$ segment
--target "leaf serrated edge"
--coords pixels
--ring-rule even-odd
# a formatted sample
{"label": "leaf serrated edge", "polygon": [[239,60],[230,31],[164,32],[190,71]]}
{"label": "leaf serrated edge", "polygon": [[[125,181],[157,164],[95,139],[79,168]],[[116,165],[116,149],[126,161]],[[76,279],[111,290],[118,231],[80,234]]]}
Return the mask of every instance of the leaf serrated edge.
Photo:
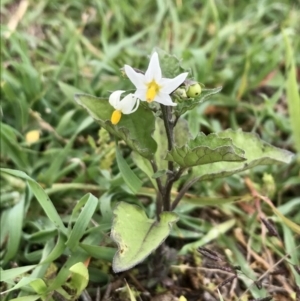
{"label": "leaf serrated edge", "polygon": [[[195,138],[191,139],[184,145],[180,147],[176,147],[176,146],[170,151],[166,154],[165,159],[166,160],[172,157],[173,161],[177,163],[182,166],[184,166],[183,165],[174,160],[174,156],[173,153],[176,152],[176,154],[181,157],[183,162],[184,161],[184,157],[177,151],[181,151],[185,153],[191,152],[195,152],[196,150],[201,148],[206,149],[213,152],[219,149],[227,147],[232,149],[233,153],[237,156],[241,158],[241,160],[231,160],[226,162],[241,162],[247,160],[244,156],[245,155],[245,151],[234,144],[231,138],[227,137],[219,137],[217,133],[214,133],[207,135],[201,132]],[[205,145],[201,146],[201,145],[191,148],[189,144],[191,143],[195,143],[197,139],[204,136],[205,137],[214,137],[218,138],[226,143],[228,142],[228,145],[223,145],[213,148],[210,147]],[[184,165],[187,167],[191,167],[199,165],[203,165],[201,164],[196,164],[198,163],[191,165],[188,166]],[[236,152],[237,149],[240,153],[240,154]],[[206,164],[211,164],[209,163],[203,163]],[[214,163],[216,162],[212,162],[210,163]]]}
{"label": "leaf serrated edge", "polygon": [[[219,93],[222,89],[223,87],[221,86],[216,88],[210,89],[202,89],[202,90],[201,94],[197,97],[195,98],[191,98],[183,102],[182,101],[182,106],[177,112],[178,115],[181,115],[188,111],[193,109],[199,104],[200,104],[206,100],[210,96]],[[193,101],[189,104],[187,104],[187,101]],[[209,92],[210,93],[205,93],[205,92]]]}

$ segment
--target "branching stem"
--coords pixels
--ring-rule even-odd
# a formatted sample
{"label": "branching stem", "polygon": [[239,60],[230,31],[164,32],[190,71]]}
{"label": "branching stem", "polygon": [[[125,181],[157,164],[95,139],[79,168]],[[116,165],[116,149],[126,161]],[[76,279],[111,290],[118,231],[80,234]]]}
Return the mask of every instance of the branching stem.
{"label": "branching stem", "polygon": [[172,204],[172,208],[171,209],[172,211],[176,208],[178,204],[190,187],[196,183],[199,179],[198,177],[196,178],[195,178],[190,181],[185,185],[183,187],[179,192],[177,196]]}

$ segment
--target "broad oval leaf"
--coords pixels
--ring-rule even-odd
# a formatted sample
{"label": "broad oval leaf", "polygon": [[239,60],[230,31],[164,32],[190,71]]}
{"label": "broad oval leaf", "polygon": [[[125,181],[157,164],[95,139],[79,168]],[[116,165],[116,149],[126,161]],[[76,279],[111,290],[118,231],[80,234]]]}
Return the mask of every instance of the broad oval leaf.
{"label": "broad oval leaf", "polygon": [[153,158],[157,145],[151,135],[154,130],[155,124],[155,119],[151,111],[146,109],[140,105],[137,111],[128,115],[123,114],[120,122],[116,125],[112,125],[110,121],[111,116],[114,109],[109,103],[107,99],[99,98],[86,94],[76,94],[75,99],[79,105],[86,109],[91,116],[104,128],[113,135],[125,141],[128,146],[143,156],[150,159]]}
{"label": "broad oval leaf", "polygon": [[222,161],[245,161],[244,152],[243,150],[235,146],[230,138],[224,138],[220,137],[216,134],[211,134],[207,136],[201,132],[195,139],[191,139],[188,143],[180,147],[175,146],[167,155],[166,158],[168,160],[174,161],[182,167],[189,167]]}
{"label": "broad oval leaf", "polygon": [[143,260],[163,242],[169,234],[173,224],[178,220],[178,216],[172,212],[163,212],[160,216],[160,221],[148,219],[143,209],[137,206],[123,202],[120,202],[114,210],[114,215],[113,226],[111,232],[111,236],[118,246],[118,250],[113,259],[113,269],[116,273],[127,270],[138,264]]}
{"label": "broad oval leaf", "polygon": [[226,131],[218,133],[219,138],[230,138],[236,146],[244,149],[245,153],[246,161],[242,162],[219,162],[203,165],[201,168],[193,167],[193,177],[197,176],[199,180],[210,180],[216,178],[225,177],[254,167],[258,165],[262,165],[286,163],[290,163],[294,155],[290,152],[282,149],[277,148],[261,140],[256,134],[250,133],[246,133],[240,130],[236,131],[230,130],[226,130]]}

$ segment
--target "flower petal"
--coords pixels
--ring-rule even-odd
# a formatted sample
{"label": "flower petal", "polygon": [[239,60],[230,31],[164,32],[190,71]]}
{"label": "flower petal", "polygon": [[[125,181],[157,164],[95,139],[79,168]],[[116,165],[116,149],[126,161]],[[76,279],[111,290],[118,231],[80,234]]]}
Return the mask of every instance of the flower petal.
{"label": "flower petal", "polygon": [[130,80],[135,86],[137,89],[140,88],[145,87],[145,76],[142,74],[135,71],[131,66],[125,64],[124,69],[127,76]]}
{"label": "flower petal", "polygon": [[157,82],[158,82],[161,80],[162,76],[161,68],[160,67],[159,60],[157,52],[154,52],[151,57],[147,71],[145,73],[146,82],[148,83],[154,80]]}
{"label": "flower petal", "polygon": [[137,97],[136,99],[136,102],[134,107],[131,108],[130,112],[126,113],[128,112],[124,112],[124,114],[129,114],[133,113],[138,109],[140,101]]}
{"label": "flower petal", "polygon": [[109,100],[110,105],[114,107],[116,110],[120,101],[121,94],[125,92],[124,90],[118,90],[116,91],[115,91],[110,95]]}
{"label": "flower petal", "polygon": [[143,101],[146,101],[146,94],[147,90],[146,88],[144,89],[137,89],[135,93],[134,94],[136,97]]}
{"label": "flower petal", "polygon": [[162,86],[161,91],[163,93],[169,94],[175,90],[183,83],[186,78],[188,74],[187,72],[185,73],[183,73],[172,79],[165,79],[165,78],[160,81],[162,82],[160,82]]}
{"label": "flower petal", "polygon": [[[130,93],[121,100],[120,105],[120,110],[121,110],[123,114],[129,114],[133,112],[133,108],[134,108],[137,102],[137,99],[134,94]],[[136,108],[135,109],[136,111]]]}
{"label": "flower petal", "polygon": [[177,104],[172,101],[172,99],[169,94],[161,93],[159,93],[154,100],[155,101],[162,104],[166,106],[177,106]]}

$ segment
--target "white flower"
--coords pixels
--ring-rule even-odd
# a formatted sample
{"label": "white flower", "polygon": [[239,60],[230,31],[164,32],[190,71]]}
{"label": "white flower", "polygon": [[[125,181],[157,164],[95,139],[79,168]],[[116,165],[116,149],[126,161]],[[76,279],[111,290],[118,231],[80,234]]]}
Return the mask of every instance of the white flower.
{"label": "white flower", "polygon": [[112,114],[111,119],[112,124],[115,125],[120,121],[122,114],[130,114],[134,112],[138,109],[139,104],[139,100],[131,93],[127,95],[121,100],[120,101],[121,94],[125,92],[121,90],[117,90],[110,95],[109,99],[109,103],[113,106],[115,110]]}
{"label": "white flower", "polygon": [[124,69],[126,74],[131,81],[135,86],[137,90],[134,95],[138,98],[144,101],[150,102],[155,101],[167,106],[176,106],[177,104],[172,102],[172,100],[169,94],[178,88],[184,81],[189,73],[183,73],[179,75],[172,79],[162,78],[162,74],[160,66],[157,52],[154,52],[151,57],[147,71],[144,74],[136,72],[131,66],[125,65]]}

